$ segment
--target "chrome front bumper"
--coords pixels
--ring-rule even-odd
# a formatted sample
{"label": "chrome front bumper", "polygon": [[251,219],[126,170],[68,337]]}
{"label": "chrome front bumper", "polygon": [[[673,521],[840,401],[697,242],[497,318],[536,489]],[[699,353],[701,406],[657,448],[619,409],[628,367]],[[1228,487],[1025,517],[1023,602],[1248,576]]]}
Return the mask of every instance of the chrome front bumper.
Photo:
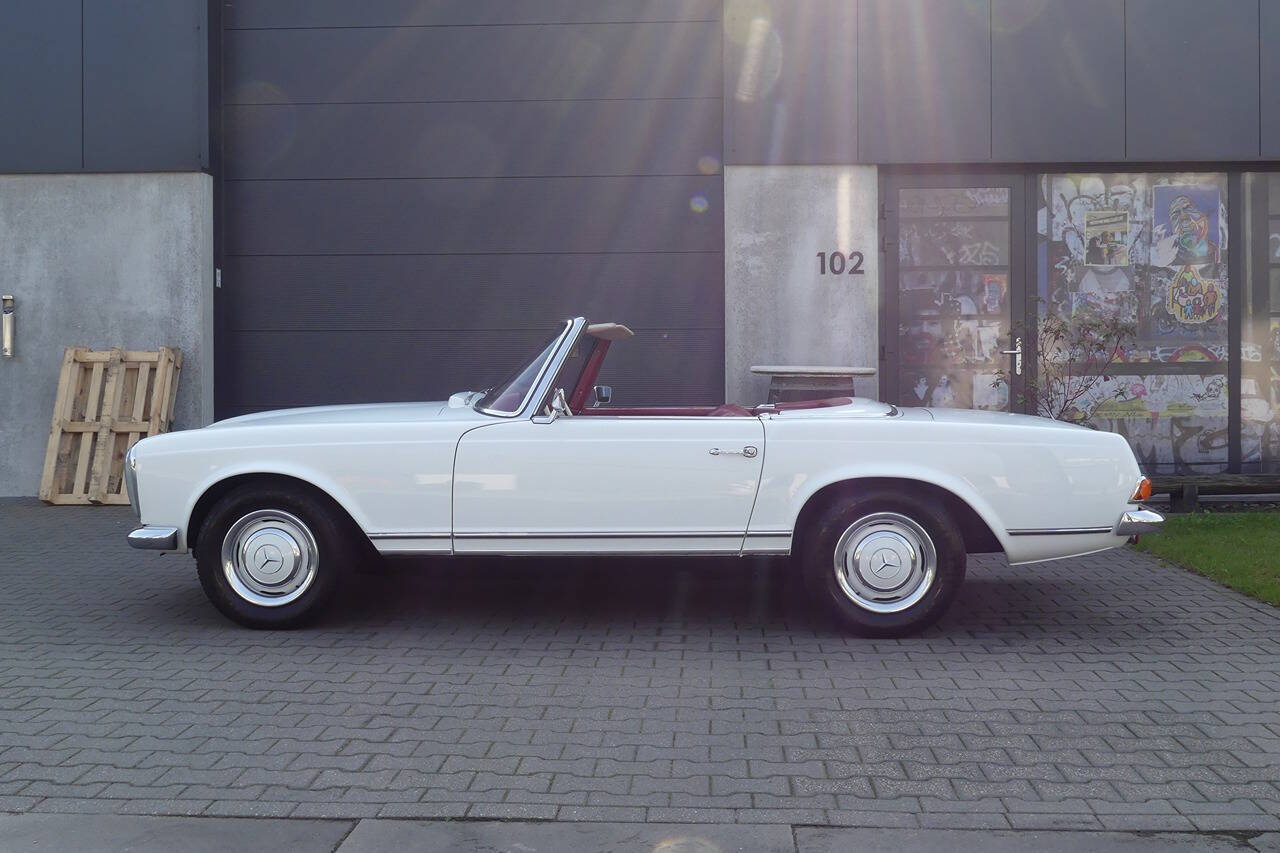
{"label": "chrome front bumper", "polygon": [[165,527],[148,525],[136,529],[128,534],[127,541],[133,548],[145,550],[172,551],[177,549],[178,531],[177,527]]}
{"label": "chrome front bumper", "polygon": [[1115,526],[1113,533],[1118,536],[1134,536],[1159,532],[1165,517],[1159,513],[1144,507],[1124,512]]}

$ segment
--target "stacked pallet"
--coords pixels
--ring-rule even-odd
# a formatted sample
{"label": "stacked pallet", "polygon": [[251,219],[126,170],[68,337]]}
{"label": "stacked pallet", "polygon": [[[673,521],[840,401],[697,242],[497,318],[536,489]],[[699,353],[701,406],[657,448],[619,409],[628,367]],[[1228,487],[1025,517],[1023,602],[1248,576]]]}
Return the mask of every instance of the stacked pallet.
{"label": "stacked pallet", "polygon": [[63,361],[39,497],[50,504],[128,504],[123,475],[124,457],[130,447],[143,437],[171,430],[183,354],[178,349],[164,348],[154,352],[120,350],[93,351],[83,348],[67,348]]}

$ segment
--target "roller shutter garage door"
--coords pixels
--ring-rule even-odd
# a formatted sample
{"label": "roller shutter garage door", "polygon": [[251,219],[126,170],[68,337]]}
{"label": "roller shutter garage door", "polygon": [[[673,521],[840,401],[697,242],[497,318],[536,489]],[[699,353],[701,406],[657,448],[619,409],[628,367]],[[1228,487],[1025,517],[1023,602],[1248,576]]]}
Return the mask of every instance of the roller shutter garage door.
{"label": "roller shutter garage door", "polygon": [[638,336],[614,349],[601,381],[614,385],[616,404],[709,404],[723,397],[722,89],[720,0],[241,0],[223,7],[223,127],[222,286],[217,299],[217,410],[221,417],[272,408],[325,403],[437,399],[457,390],[486,387],[528,356],[554,322],[574,314],[629,323]]}

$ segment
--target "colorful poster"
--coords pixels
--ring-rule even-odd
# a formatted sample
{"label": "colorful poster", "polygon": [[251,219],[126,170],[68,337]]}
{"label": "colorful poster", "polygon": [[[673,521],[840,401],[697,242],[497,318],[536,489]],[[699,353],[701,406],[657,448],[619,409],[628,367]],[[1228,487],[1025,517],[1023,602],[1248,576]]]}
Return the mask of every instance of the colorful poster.
{"label": "colorful poster", "polygon": [[1003,307],[1006,303],[1008,291],[1008,276],[1004,274],[982,274],[981,279],[981,288],[980,295],[982,312],[989,314],[998,314],[1003,312]]}
{"label": "colorful poster", "polygon": [[1189,325],[1203,324],[1218,317],[1225,303],[1225,288],[1220,280],[1205,277],[1202,273],[1207,267],[1185,266],[1178,270],[1168,288],[1166,294],[1165,309],[1177,323]]}
{"label": "colorful poster", "polygon": [[1128,242],[1129,226],[1129,210],[1089,210],[1084,212],[1085,266],[1128,266],[1130,262]]}
{"label": "colorful poster", "polygon": [[1219,223],[1220,193],[1218,187],[1165,185],[1153,187],[1153,221],[1151,259],[1152,265],[1166,267],[1216,263],[1220,260],[1220,227]]}

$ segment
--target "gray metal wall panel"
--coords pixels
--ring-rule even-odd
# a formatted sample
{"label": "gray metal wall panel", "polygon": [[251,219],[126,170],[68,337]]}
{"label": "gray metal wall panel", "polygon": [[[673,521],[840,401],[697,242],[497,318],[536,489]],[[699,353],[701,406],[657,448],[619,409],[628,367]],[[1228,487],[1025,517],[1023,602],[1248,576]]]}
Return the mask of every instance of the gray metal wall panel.
{"label": "gray metal wall panel", "polygon": [[1259,27],[1260,32],[1261,86],[1260,106],[1261,110],[1261,156],[1268,158],[1280,158],[1280,0],[1261,0]]}
{"label": "gray metal wall panel", "polygon": [[225,32],[225,102],[230,103],[333,103],[407,101],[577,100],[610,98],[721,97],[722,71],[719,22],[584,25],[262,30],[236,30]]}
{"label": "gray metal wall panel", "polygon": [[859,162],[875,163],[981,162],[991,158],[991,49],[990,0],[861,0],[859,7],[859,45],[858,116]]}
{"label": "gray metal wall panel", "polygon": [[81,80],[81,0],[0,0],[0,172],[51,172],[78,171],[82,164],[80,92]]}
{"label": "gray metal wall panel", "polygon": [[[535,330],[437,331],[290,331],[236,332],[227,336],[224,365],[235,381],[225,388],[222,416],[257,410],[330,403],[444,399],[453,392],[486,387],[502,379],[511,368],[528,360],[553,327]],[[719,330],[636,329],[636,337],[612,346],[600,381],[615,385],[615,405],[693,405],[717,403],[722,395],[723,332]]]}
{"label": "gray metal wall panel", "polygon": [[[518,178],[369,181],[239,181],[226,183],[226,249],[229,254],[347,254],[501,252],[721,251],[723,247],[722,188],[721,177]],[[703,198],[709,206],[704,212],[695,212],[691,199]]]}
{"label": "gray metal wall panel", "polygon": [[226,132],[226,173],[229,178],[456,177],[699,174],[700,170],[715,170],[722,141],[722,115],[718,101],[688,100],[395,104],[259,105],[228,106],[224,112]]}
{"label": "gray metal wall panel", "polygon": [[1259,117],[1258,0],[1219,0],[1207,5],[1199,0],[1126,0],[1127,93],[1127,157],[1134,160],[1224,160],[1259,156]]}
{"label": "gray metal wall panel", "polygon": [[1023,0],[992,0],[992,159],[999,162],[1088,161],[1124,160],[1125,154],[1125,89],[1124,0],[1047,0],[1031,4]]}
{"label": "gray metal wall panel", "polygon": [[[221,414],[308,403],[431,398],[494,381],[522,359],[554,320],[577,313],[629,322],[639,336],[614,352],[607,367],[623,402],[717,403],[723,394],[722,63],[718,0],[633,2],[558,0],[340,4],[323,0],[312,3],[247,3],[228,10],[226,41],[226,250],[218,407]],[[429,15],[429,25],[402,26],[405,14]],[[649,23],[596,23],[635,18]]]}
{"label": "gray metal wall panel", "polygon": [[729,164],[837,164],[857,161],[858,22],[857,0],[725,0],[725,158]]}
{"label": "gray metal wall panel", "polygon": [[351,0],[241,0],[227,7],[227,29],[386,26],[492,25],[719,20],[721,0],[518,0],[363,0],[358,3]]}
{"label": "gray metal wall panel", "polygon": [[722,324],[724,295],[722,254],[715,252],[542,255],[236,256],[228,258],[223,269],[223,286],[238,293],[226,320],[232,330],[482,330],[500,322],[503,328],[542,329],[563,318],[582,314],[597,320],[616,320],[636,327],[717,328]]}
{"label": "gray metal wall panel", "polygon": [[91,171],[177,171],[200,170],[208,167],[208,88],[207,7],[204,3],[167,0],[96,0],[85,5],[84,79],[84,124],[85,168]]}

